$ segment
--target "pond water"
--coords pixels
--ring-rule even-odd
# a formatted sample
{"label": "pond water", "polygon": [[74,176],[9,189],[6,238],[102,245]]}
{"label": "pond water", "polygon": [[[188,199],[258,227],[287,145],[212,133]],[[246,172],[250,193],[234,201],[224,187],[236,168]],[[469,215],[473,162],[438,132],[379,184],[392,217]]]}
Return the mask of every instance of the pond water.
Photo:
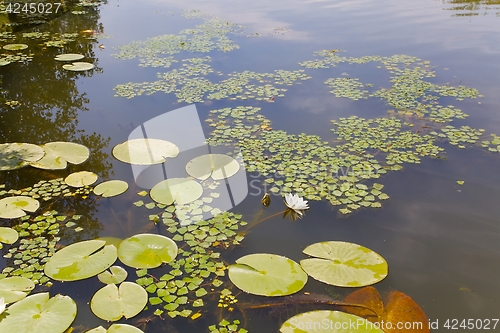
{"label": "pond water", "polygon": [[[0,67],[0,143],[22,142],[40,145],[52,141],[80,142],[91,150],[88,161],[59,170],[41,170],[30,166],[0,173],[0,184],[5,184],[5,190],[27,188],[42,180],[56,179],[84,169],[98,174],[100,182],[113,179],[125,180],[130,186],[126,193],[112,198],[81,194],[71,197],[58,196],[43,202],[33,217],[54,209],[65,216],[82,215],[75,223],[84,230],[61,227],[57,248],[79,241],[105,237],[126,238],[139,233],[157,233],[172,237],[164,223],[153,223],[149,215],[165,212],[163,208],[136,207],[137,201],[152,202],[136,193],[145,189],[136,184],[131,166],[113,157],[112,148],[128,139],[133,130],[150,119],[195,103],[206,138],[230,141],[241,138],[212,133],[213,110],[241,107],[258,107],[263,118],[242,120],[250,124],[267,119],[254,134],[274,148],[260,155],[255,145],[256,159],[246,163],[249,185],[247,198],[230,210],[250,224],[236,230],[246,238],[225,250],[219,242],[211,251],[221,252],[220,263],[231,264],[244,255],[256,253],[280,254],[298,262],[308,257],[301,252],[310,244],[327,241],[344,241],[362,245],[382,255],[389,265],[389,275],[374,286],[382,295],[396,289],[411,297],[423,310],[431,322],[439,321],[439,332],[448,319],[498,319],[500,260],[500,155],[491,133],[500,135],[500,1],[369,1],[314,0],[308,1],[196,1],[112,0],[89,6],[78,6],[38,25],[3,24],[2,45],[25,42],[30,48],[18,52],[33,56],[32,61],[16,62]],[[393,118],[404,123],[401,128],[391,125],[372,134],[373,147],[352,146],[351,154],[377,160],[387,172],[378,178],[347,180],[357,184],[381,183],[389,198],[381,201],[381,207],[359,207],[355,202],[331,204],[332,197],[315,200],[315,189],[309,195],[309,209],[303,218],[295,221],[280,216],[285,207],[279,194],[270,192],[273,173],[262,172],[269,165],[287,164],[302,146],[326,148],[349,143],[338,136],[355,128],[350,122],[341,132],[342,119],[353,116],[365,118],[365,131],[378,125],[368,119]],[[152,313],[167,304],[153,305],[133,319],[119,321],[139,327],[145,332],[208,332],[208,327],[224,319],[242,321],[240,326],[252,332],[277,332],[284,321],[305,309],[299,306],[284,309],[229,311],[216,307],[221,290],[228,287],[242,304],[267,302],[270,298],[248,295],[232,285],[225,274],[222,287],[208,286],[203,308],[190,306],[198,297],[188,292],[188,304],[178,308],[192,310],[187,317],[170,318],[165,309],[160,319]],[[85,280],[37,286],[35,290],[70,296],[79,306],[73,332],[83,332],[100,325],[108,327],[109,323],[96,317],[88,305],[92,296],[103,284],[94,277]],[[221,90],[238,87],[248,92],[243,99],[228,94],[218,100],[206,97],[212,92],[193,78],[205,77],[213,83],[229,78],[232,72],[273,73],[277,70],[298,71],[283,77],[299,76],[289,86],[270,76],[242,84],[230,83]],[[397,149],[414,153],[416,145],[430,142],[442,150],[390,164],[385,148],[402,130],[427,139]],[[213,42],[203,53],[201,42],[185,39],[168,48],[150,38],[204,25]],[[158,79],[157,74],[191,66],[190,72],[168,77],[156,85],[168,87],[175,81],[186,95],[158,92],[133,96]],[[302,291],[342,299],[354,289],[330,286],[310,278]],[[65,53],[81,54],[96,67],[87,71],[66,71],[54,56]],[[468,127],[484,130],[478,138],[456,144],[440,130],[449,125],[470,134]],[[293,137],[275,138],[279,130],[293,136],[302,133],[321,137],[316,143],[294,143]],[[260,101],[247,85],[271,84],[284,91],[269,90]],[[316,190],[322,176],[311,175],[310,165],[290,177],[304,174]],[[470,87],[459,91],[463,99],[445,94],[436,87]],[[439,109],[432,114],[431,105],[449,106],[454,116],[444,116]],[[13,227],[23,222],[18,219],[0,219],[0,227]],[[341,163],[336,173],[340,185],[349,166]],[[147,272],[158,278],[170,270],[168,265]],[[16,266],[11,258],[0,259],[0,270]],[[265,192],[271,193],[271,205],[264,209],[260,201]],[[158,130],[176,131],[169,123],[158,123]],[[137,281],[135,269],[129,268],[127,281]],[[275,158],[275,152],[287,146],[292,148]],[[0,250],[4,256],[19,241]],[[210,56],[197,64],[185,60]],[[382,145],[378,140],[393,129],[392,133]],[[216,128],[235,125],[234,118]],[[3,15],[14,23],[23,18]],[[203,64],[212,69],[213,73],[203,73]],[[31,38],[23,33],[47,33]],[[49,40],[60,42],[59,47],[50,46]],[[322,305],[310,309],[332,309]],[[458,109],[469,116],[461,118]],[[363,85],[355,86],[357,77]]]}

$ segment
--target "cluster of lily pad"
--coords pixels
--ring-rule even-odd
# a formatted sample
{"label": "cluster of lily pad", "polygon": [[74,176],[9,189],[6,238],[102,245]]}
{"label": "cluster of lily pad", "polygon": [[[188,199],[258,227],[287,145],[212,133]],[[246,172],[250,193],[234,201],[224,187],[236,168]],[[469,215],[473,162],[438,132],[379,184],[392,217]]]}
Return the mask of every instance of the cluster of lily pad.
{"label": "cluster of lily pad", "polygon": [[360,90],[365,86],[356,78],[329,78],[325,83],[331,88],[332,88],[331,92],[337,97],[344,97],[356,100],[363,98],[367,98],[368,92],[367,90]]}
{"label": "cluster of lily pad", "polygon": [[[31,53],[28,54],[20,52],[14,53],[0,53],[0,66],[4,66],[15,62],[24,63],[32,61],[33,57]],[[8,44],[3,46],[3,50],[14,51],[19,51],[27,49],[29,45],[23,44]]]}
{"label": "cluster of lily pad", "polygon": [[463,144],[475,144],[483,134],[485,130],[483,129],[475,129],[468,126],[461,126],[459,129],[453,126],[449,125],[441,128],[441,134],[434,131],[430,132],[430,134],[435,135],[442,138],[446,138],[450,144],[454,145],[458,145],[459,148],[463,148],[467,147]]}
{"label": "cluster of lily pad", "polygon": [[481,142],[481,146],[488,149],[488,151],[495,152],[499,152],[500,154],[500,136],[495,134],[491,134],[492,140],[485,140]]}

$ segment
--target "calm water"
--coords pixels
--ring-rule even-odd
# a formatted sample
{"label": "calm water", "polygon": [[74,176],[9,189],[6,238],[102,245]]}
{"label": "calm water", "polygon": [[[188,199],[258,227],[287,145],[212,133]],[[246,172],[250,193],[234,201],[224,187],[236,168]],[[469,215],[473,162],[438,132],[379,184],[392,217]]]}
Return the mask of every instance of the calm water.
{"label": "calm water", "polygon": [[[201,23],[201,19],[186,19],[179,14],[182,9],[196,9],[245,26],[245,34],[231,37],[241,48],[227,53],[211,52],[214,69],[226,72],[247,70],[270,72],[276,69],[297,70],[298,62],[314,59],[313,52],[324,49],[342,49],[347,56],[406,54],[429,60],[437,71],[433,83],[471,86],[478,89],[484,98],[460,102],[457,106],[470,115],[466,120],[455,120],[453,126],[467,125],[500,135],[500,4],[496,1],[328,1],[217,1],[184,1],[181,8],[178,1],[149,1],[111,0],[90,14],[77,16],[68,14],[26,31],[75,32],[88,29],[99,30],[110,36],[97,42],[79,41],[64,46],[64,53],[82,53],[97,66],[91,73],[71,73],[54,66],[52,59],[60,51],[30,43],[36,58],[29,65],[13,64],[0,68],[2,95],[7,100],[18,100],[23,104],[14,109],[2,104],[0,108],[0,142],[27,142],[39,144],[57,140],[82,142],[92,149],[91,160],[68,170],[92,170],[104,179],[124,179],[133,184],[131,167],[111,157],[111,148],[127,139],[132,129],[153,117],[186,105],[177,103],[174,96],[158,94],[127,99],[114,97],[113,86],[127,82],[154,81],[161,69],[137,67],[138,60],[120,60],[113,57],[117,47],[133,41],[170,33]],[[390,275],[376,286],[380,292],[399,290],[412,297],[423,309],[430,320],[498,318],[500,259],[500,155],[473,148],[462,150],[446,145],[447,160],[423,158],[421,165],[404,164],[404,170],[380,178],[391,198],[379,209],[365,209],[344,218],[327,202],[310,202],[311,210],[304,219],[294,222],[275,218],[258,225],[249,233],[242,246],[223,255],[229,263],[244,255],[258,252],[282,254],[298,261],[304,257],[301,251],[305,246],[319,241],[340,240],[361,244],[381,254],[389,263]],[[343,65],[332,69],[306,70],[314,79],[291,87],[284,97],[272,103],[249,101],[244,105],[262,106],[262,113],[272,121],[273,128],[295,133],[317,134],[326,140],[333,140],[330,120],[352,115],[374,118],[386,114],[388,105],[374,98],[357,102],[332,96],[323,83],[325,79],[343,72],[383,86],[389,80],[366,66]],[[125,237],[148,230],[147,212],[130,206],[140,188],[132,186],[122,197],[86,204],[74,203],[73,209],[84,216],[87,225],[78,238],[89,239],[100,236]],[[95,317],[86,304],[100,283],[93,279],[89,281],[54,285],[50,294],[63,293],[77,300],[79,313],[74,326],[83,325],[89,328],[106,324]],[[41,172],[29,168],[0,173],[0,182],[14,188],[29,186],[38,180],[64,176],[70,171]],[[282,322],[292,315],[294,311],[274,317],[262,312],[247,314],[247,328],[252,332],[277,332]],[[260,209],[260,196],[250,196],[233,210],[242,213],[249,222]],[[208,325],[217,321],[208,319],[195,322],[174,320],[178,332],[205,332]],[[347,291],[310,280],[303,291],[345,295]],[[201,116],[206,117],[209,110],[240,105],[236,102],[219,101],[196,105]],[[165,323],[153,323],[146,325],[145,332],[159,332]],[[272,205],[261,217],[277,212],[282,208]],[[466,181],[464,187],[456,184],[459,179]],[[246,37],[257,32],[259,37]]]}

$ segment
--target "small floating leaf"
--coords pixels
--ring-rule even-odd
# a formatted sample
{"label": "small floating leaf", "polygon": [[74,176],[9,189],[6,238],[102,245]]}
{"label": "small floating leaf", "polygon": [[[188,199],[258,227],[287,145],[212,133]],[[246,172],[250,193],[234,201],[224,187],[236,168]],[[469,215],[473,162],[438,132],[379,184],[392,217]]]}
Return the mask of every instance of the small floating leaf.
{"label": "small floating leaf", "polygon": [[110,321],[116,321],[124,316],[127,319],[135,316],[141,312],[147,304],[148,296],[146,291],[142,287],[135,283],[129,282],[124,282],[118,287],[113,284],[109,284],[96,292],[91,300],[90,306],[93,313],[99,318]]}
{"label": "small floating leaf", "polygon": [[79,171],[81,172],[76,172],[69,175],[64,179],[64,182],[68,185],[74,187],[82,187],[90,185],[97,181],[98,177],[95,173],[87,171]]}
{"label": "small floating leaf", "polygon": [[80,144],[69,142],[50,142],[41,146],[45,152],[45,156],[41,159],[35,162],[29,163],[34,167],[42,169],[65,169],[68,162],[74,164],[80,164],[86,161],[90,155],[90,152],[88,148]]}
{"label": "small floating leaf", "polygon": [[133,326],[125,324],[113,324],[107,330],[101,326],[95,328],[91,330],[84,332],[87,333],[143,333],[143,331]]}
{"label": "small floating leaf", "polygon": [[12,170],[23,167],[29,162],[34,162],[39,160],[46,154],[43,148],[37,145],[26,143],[5,143],[0,145],[0,170]]}
{"label": "small floating leaf", "polygon": [[77,308],[75,303],[69,296],[57,295],[49,299],[49,293],[39,293],[30,296],[10,306],[0,317],[0,332],[33,333],[31,332],[42,333],[63,333],[69,327],[76,317]]}
{"label": "small floating leaf", "polygon": [[9,277],[0,280],[0,299],[4,299],[5,303],[13,303],[18,301],[26,297],[29,292],[34,289],[35,285],[31,280],[26,278],[17,276]]}
{"label": "small floating leaf", "polygon": [[[0,243],[12,244],[16,242],[19,236],[17,231],[11,228],[5,227],[0,227]],[[0,248],[1,248],[1,244],[0,244]]]}
{"label": "small floating leaf", "polygon": [[84,55],[78,54],[59,54],[61,55],[57,55],[54,59],[58,61],[72,61],[79,60],[84,58]]}
{"label": "small floating leaf", "polygon": [[109,268],[109,271],[105,271],[101,273],[97,276],[100,281],[106,284],[118,284],[126,280],[128,274],[126,270],[123,268],[119,266],[113,266]]}
{"label": "small floating leaf", "polygon": [[101,183],[95,187],[93,191],[96,195],[100,195],[104,197],[111,197],[119,195],[125,192],[128,188],[128,183],[124,181],[120,180],[112,180]]}
{"label": "small floating leaf", "polygon": [[315,279],[328,284],[347,287],[356,287],[369,285],[380,281],[386,277],[388,273],[388,269],[387,262],[377,253],[365,247],[353,243],[333,241],[312,244],[303,250],[304,253],[318,258],[305,259],[300,262],[301,266],[309,275]]}
{"label": "small floating leaf", "polygon": [[302,289],[307,281],[307,275],[296,262],[288,258],[273,254],[255,254],[247,255],[236,260],[236,264],[229,265],[229,278],[236,286],[246,292],[253,294],[267,296],[280,296],[292,294]]}
{"label": "small floating leaf", "polygon": [[8,218],[6,219],[18,218],[26,215],[26,211],[30,212],[34,212],[38,209],[40,205],[38,201],[30,197],[26,196],[15,196],[11,197],[7,197],[0,200],[0,218]]}
{"label": "small floating leaf", "polygon": [[102,272],[112,265],[117,260],[117,249],[112,245],[105,246],[106,242],[102,240],[89,240],[72,244],[56,252],[46,263],[44,271],[47,276],[56,280],[63,281],[72,281],[85,279],[96,275]]}
{"label": "small floating leaf", "polygon": [[237,173],[240,167],[239,163],[233,158],[227,155],[221,154],[205,154],[197,157],[188,162],[186,166],[186,170],[189,175],[195,178],[202,180],[212,177],[214,180],[218,180],[230,177]]}
{"label": "small floating leaf", "polygon": [[178,248],[175,242],[171,239],[164,236],[152,234],[139,234],[126,239],[121,242],[118,251],[119,260],[130,267],[139,268],[154,268],[159,266],[163,263],[167,263],[173,260],[177,255]]}
{"label": "small floating leaf", "polygon": [[462,180],[457,180],[457,184],[462,185],[466,182]]}
{"label": "small floating leaf", "polygon": [[153,187],[150,192],[151,198],[158,203],[169,205],[175,202],[177,204],[185,204],[197,200],[203,193],[203,187],[197,182],[188,178],[171,178],[160,182]]}
{"label": "small floating leaf", "polygon": [[168,141],[156,139],[133,139],[117,145],[113,148],[112,153],[114,157],[123,162],[138,165],[148,165],[159,164],[165,162],[166,158],[175,158],[179,153],[179,148],[174,144]]}
{"label": "small floating leaf", "polygon": [[89,70],[94,68],[94,65],[90,63],[86,62],[73,62],[75,63],[64,65],[63,64],[63,68],[67,70],[74,71],[84,71]]}
{"label": "small floating leaf", "polygon": [[3,49],[13,51],[23,50],[29,47],[25,44],[8,44],[3,46]]}

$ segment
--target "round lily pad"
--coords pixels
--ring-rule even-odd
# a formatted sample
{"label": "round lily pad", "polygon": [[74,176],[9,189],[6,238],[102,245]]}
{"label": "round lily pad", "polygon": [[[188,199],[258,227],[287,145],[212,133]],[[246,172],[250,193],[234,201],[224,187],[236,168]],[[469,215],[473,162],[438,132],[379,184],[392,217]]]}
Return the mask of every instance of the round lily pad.
{"label": "round lily pad", "polygon": [[229,278],[240,289],[248,293],[265,296],[282,296],[292,294],[302,289],[306,283],[308,278],[306,273],[302,270],[299,264],[288,258],[273,254],[252,254],[239,258],[236,263],[229,266]]}
{"label": "round lily pad", "polygon": [[169,205],[175,202],[177,204],[184,204],[192,202],[201,197],[203,193],[203,187],[197,181],[187,178],[172,178],[160,182],[153,187],[150,191],[151,198],[158,203]]}
{"label": "round lily pad", "polygon": [[97,181],[98,177],[95,173],[87,171],[79,171],[81,172],[76,172],[69,175],[64,179],[64,182],[68,185],[74,187],[82,187],[90,185]]}
{"label": "round lily pad", "polygon": [[171,239],[162,235],[148,234],[138,234],[122,241],[118,249],[118,258],[125,264],[134,268],[153,268],[158,267],[163,263],[167,263],[173,260],[177,255],[178,249],[176,243]]}
{"label": "round lily pad", "polygon": [[80,144],[69,142],[51,142],[41,145],[45,152],[45,156],[36,162],[31,162],[30,165],[37,168],[54,170],[55,169],[65,169],[68,162],[74,164],[80,164],[86,161],[90,157],[90,152],[88,148]]}
{"label": "round lily pad", "polygon": [[54,59],[58,61],[72,61],[79,60],[84,58],[84,55],[80,54],[59,54],[61,55],[57,55]]}
{"label": "round lily pad", "polygon": [[179,150],[176,145],[168,141],[157,139],[133,139],[122,143],[115,146],[112,152],[114,157],[123,162],[138,165],[148,165],[159,164],[165,162],[166,158],[174,158],[179,154]]}
{"label": "round lily pad", "polygon": [[123,268],[119,266],[113,266],[109,268],[109,271],[105,271],[101,273],[97,276],[100,281],[106,284],[118,284],[126,280],[128,274],[126,270]]}
{"label": "round lily pad", "polygon": [[94,68],[94,66],[92,63],[84,62],[73,62],[75,63],[63,65],[63,68],[67,70],[74,71],[84,71],[89,70]]}
{"label": "round lily pad", "polygon": [[96,195],[100,195],[104,197],[111,197],[119,195],[125,192],[128,188],[128,183],[124,181],[120,180],[112,180],[101,183],[95,187],[93,191]]}
{"label": "round lily pad", "polygon": [[76,317],[77,311],[77,307],[74,301],[68,296],[58,295],[50,298],[49,293],[39,293],[27,297],[20,301],[8,307],[0,317],[0,332],[33,333],[63,333],[69,327]]}
{"label": "round lily pad", "polygon": [[136,327],[131,325],[123,324],[113,324],[107,330],[101,326],[95,328],[85,332],[86,333],[143,333],[143,331]]}
{"label": "round lily pad", "polygon": [[[18,232],[15,230],[11,228],[5,227],[0,227],[0,243],[12,244],[16,242],[18,238]],[[1,248],[1,244],[0,244],[0,248]]]}
{"label": "round lily pad", "polygon": [[384,258],[375,252],[365,247],[352,243],[336,241],[329,241],[312,244],[303,250],[304,253],[318,258],[303,259],[300,263],[302,267],[309,275],[315,279],[325,283],[337,286],[350,287],[358,287],[370,285],[380,281],[386,277],[388,273],[388,266]]}
{"label": "round lily pad", "polygon": [[384,333],[384,331],[372,323],[361,317],[351,314],[339,311],[321,310],[317,310],[298,314],[286,320],[280,328],[280,333],[294,333],[298,332],[305,333],[345,333],[349,332],[378,333]]}
{"label": "round lily pad", "polygon": [[0,170],[12,170],[20,168],[24,166],[29,162],[34,162],[39,160],[46,154],[43,148],[37,145],[26,143],[5,143],[0,145]]}
{"label": "round lily pad", "polygon": [[205,154],[197,157],[188,162],[186,166],[186,170],[189,175],[195,178],[202,180],[212,177],[214,180],[218,180],[230,177],[237,173],[240,167],[239,163],[235,159],[230,156],[222,154]]}
{"label": "round lily pad", "polygon": [[106,241],[100,240],[89,240],[72,244],[56,252],[47,262],[44,269],[45,274],[51,278],[62,281],[72,281],[85,279],[96,275],[102,272],[111,266],[117,260],[117,249],[112,245],[105,246]]}
{"label": "round lily pad", "polygon": [[9,219],[18,218],[26,215],[26,211],[30,212],[34,212],[38,209],[40,205],[38,201],[30,197],[26,196],[15,196],[11,197],[7,197],[0,200],[0,218],[5,218]]}
{"label": "round lily pad", "polygon": [[18,301],[24,298],[28,295],[30,291],[34,289],[35,285],[31,280],[26,278],[17,276],[0,279],[0,299],[4,298],[5,303],[13,303]]}
{"label": "round lily pad", "polygon": [[123,317],[128,318],[134,317],[142,311],[146,305],[148,300],[148,296],[146,290],[137,284],[130,282],[124,282],[118,287],[114,284],[109,284],[96,292],[91,300],[90,306],[93,313],[99,318],[110,321],[116,321]]}
{"label": "round lily pad", "polygon": [[12,51],[16,51],[23,50],[29,47],[25,44],[8,44],[3,46],[3,49]]}

